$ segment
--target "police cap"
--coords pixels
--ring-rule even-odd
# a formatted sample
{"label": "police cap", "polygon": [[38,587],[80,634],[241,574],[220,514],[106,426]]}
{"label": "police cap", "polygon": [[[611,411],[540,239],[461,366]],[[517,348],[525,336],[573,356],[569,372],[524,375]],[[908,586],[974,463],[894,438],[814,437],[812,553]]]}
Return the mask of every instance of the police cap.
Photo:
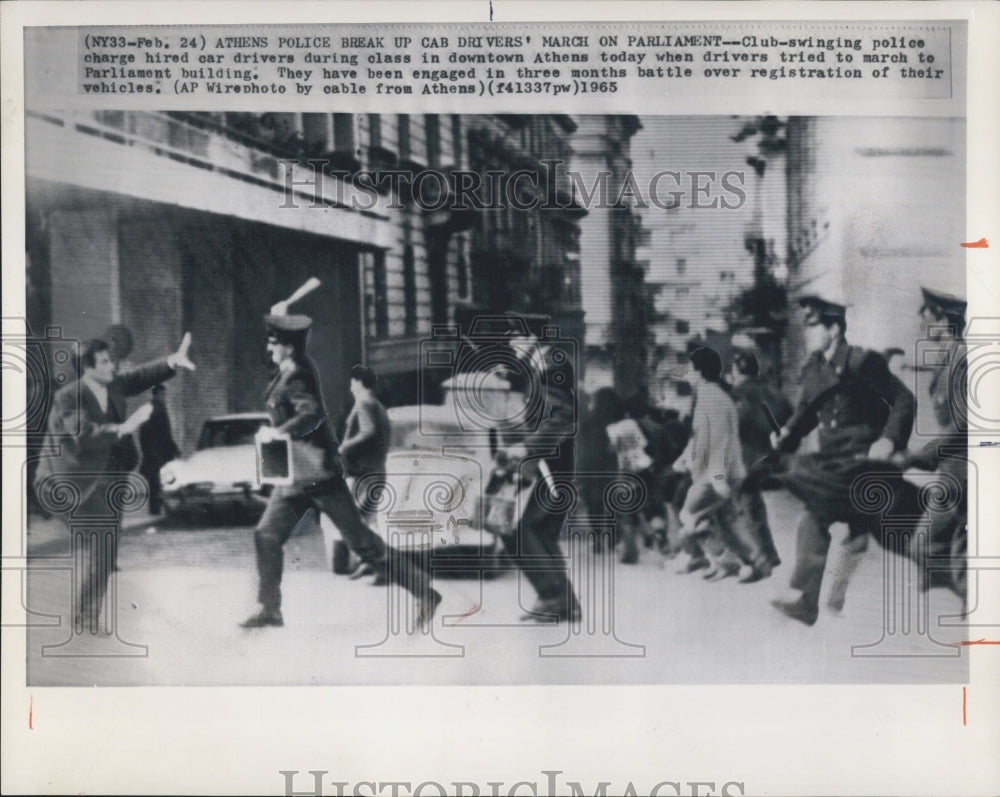
{"label": "police cap", "polygon": [[313,322],[309,316],[301,315],[288,315],[266,314],[263,319],[267,330],[268,338],[283,343],[299,343],[303,342]]}
{"label": "police cap", "polygon": [[923,297],[923,303],[919,312],[923,312],[926,308],[938,316],[955,316],[964,318],[968,302],[951,294],[947,294],[936,290],[921,286]]}
{"label": "police cap", "polygon": [[838,321],[842,322],[846,321],[846,306],[829,300],[817,294],[810,294],[799,297],[798,303],[806,312],[806,323],[819,322],[828,325]]}

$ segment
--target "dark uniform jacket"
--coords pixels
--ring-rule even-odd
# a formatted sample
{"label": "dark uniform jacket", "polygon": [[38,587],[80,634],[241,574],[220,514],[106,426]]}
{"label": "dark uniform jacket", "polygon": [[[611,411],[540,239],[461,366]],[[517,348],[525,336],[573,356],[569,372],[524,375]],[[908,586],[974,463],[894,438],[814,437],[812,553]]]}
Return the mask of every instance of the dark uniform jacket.
{"label": "dark uniform jacket", "polygon": [[118,375],[107,387],[107,409],[102,411],[96,396],[81,380],[61,388],[54,395],[41,459],[35,478],[36,489],[46,477],[56,474],[75,475],[82,502],[86,501],[96,486],[98,474],[111,474],[132,468],[121,462],[117,453],[120,441],[114,427],[126,420],[126,398],[140,393],[172,377],[175,371],[161,359]]}
{"label": "dark uniform jacket", "polygon": [[945,435],[963,434],[967,433],[967,351],[965,342],[957,339],[949,344],[942,357],[942,362],[932,379],[929,391],[936,420],[941,426]]}
{"label": "dark uniform jacket", "polygon": [[521,427],[523,431],[516,437],[527,448],[529,457],[542,454],[552,472],[572,473],[575,469],[574,440],[577,430],[577,398],[575,373],[569,358],[561,350],[550,348],[544,351],[544,368],[541,374],[533,374],[531,384],[525,379],[518,379],[516,374],[511,380],[513,389],[523,392],[529,403],[529,411]]}
{"label": "dark uniform jacket", "polygon": [[[782,451],[794,451],[805,435],[818,427],[820,452],[793,457],[781,478],[787,489],[804,502],[810,511],[825,521],[847,521],[854,533],[864,530],[874,517],[865,514],[852,490],[858,479],[871,472],[872,464],[866,457],[871,444],[881,437],[890,439],[897,450],[905,447],[912,422],[913,403],[899,401],[885,360],[877,353],[848,345],[842,341],[828,362],[816,352],[806,362],[801,376],[802,393],[795,412],[786,425],[789,434],[782,446]],[[904,416],[910,412],[908,425]]]}
{"label": "dark uniform jacket", "polygon": [[801,376],[802,393],[793,416],[786,425],[789,434],[782,447],[784,451],[795,451],[804,436],[819,426],[820,451],[827,453],[864,454],[874,441],[884,436],[892,440],[897,450],[905,447],[904,430],[906,425],[899,416],[907,410],[904,401],[894,406],[897,397],[886,362],[880,354],[849,345],[842,340],[828,363],[820,353],[813,353],[803,368]]}
{"label": "dark uniform jacket", "polygon": [[311,360],[306,355],[295,355],[292,367],[285,370],[279,369],[266,390],[265,403],[272,425],[279,431],[289,434],[293,441],[299,441],[323,450],[323,466],[335,475],[342,475],[342,467],[337,452],[337,437],[327,420],[317,372]]}
{"label": "dark uniform jacket", "polygon": [[933,471],[938,467],[944,449],[959,450],[967,445],[968,414],[967,397],[967,351],[965,342],[955,339],[943,350],[940,362],[932,378],[929,388],[929,395],[935,419],[941,428],[940,436],[929,442],[920,453],[911,460],[911,465]]}
{"label": "dark uniform jacket", "polygon": [[881,435],[894,441],[897,451],[905,450],[912,432],[916,414],[916,400],[914,394],[898,377],[890,373],[890,385],[892,394],[893,408]]}

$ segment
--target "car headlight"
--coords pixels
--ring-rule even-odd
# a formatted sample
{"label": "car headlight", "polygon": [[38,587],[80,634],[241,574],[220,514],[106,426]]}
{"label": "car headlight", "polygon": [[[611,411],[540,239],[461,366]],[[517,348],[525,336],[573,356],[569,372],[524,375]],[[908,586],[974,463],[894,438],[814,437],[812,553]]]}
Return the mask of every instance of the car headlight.
{"label": "car headlight", "polygon": [[177,481],[177,476],[174,470],[169,464],[161,468],[159,476],[161,485],[166,486],[171,484]]}

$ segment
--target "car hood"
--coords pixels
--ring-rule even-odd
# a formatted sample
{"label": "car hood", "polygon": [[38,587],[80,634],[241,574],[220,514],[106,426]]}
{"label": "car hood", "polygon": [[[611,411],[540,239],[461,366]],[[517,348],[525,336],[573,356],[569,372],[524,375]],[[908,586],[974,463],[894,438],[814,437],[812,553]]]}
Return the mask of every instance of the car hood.
{"label": "car hood", "polygon": [[185,459],[175,460],[164,466],[175,474],[177,481],[168,486],[175,489],[179,486],[196,482],[235,483],[249,482],[256,485],[258,480],[255,448],[251,445],[240,445],[209,448],[198,451]]}

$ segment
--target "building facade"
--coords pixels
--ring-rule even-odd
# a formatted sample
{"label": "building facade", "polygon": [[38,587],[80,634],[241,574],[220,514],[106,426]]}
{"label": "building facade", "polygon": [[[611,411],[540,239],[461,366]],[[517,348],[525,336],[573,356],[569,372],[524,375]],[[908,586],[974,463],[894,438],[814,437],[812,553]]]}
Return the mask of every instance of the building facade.
{"label": "building facade", "polygon": [[[181,449],[191,450],[204,420],[218,413],[258,409],[268,376],[261,316],[312,275],[323,285],[293,308],[315,318],[309,351],[320,366],[326,402],[333,418],[346,414],[350,366],[365,360],[379,372],[386,401],[403,405],[431,395],[445,374],[422,366],[419,345],[440,326],[467,323],[476,313],[549,312],[563,335],[582,335],[579,207],[573,205],[566,179],[552,179],[544,161],[569,160],[576,123],[567,116],[498,116],[277,113],[29,112],[27,122],[27,321],[35,334],[56,325],[64,336],[81,340],[102,335],[112,323],[128,326],[135,341],[129,362],[139,362],[170,350],[190,330],[198,372],[180,374],[168,389],[167,400]],[[537,175],[521,186],[541,197],[557,196],[556,208],[519,210],[491,199],[487,182],[475,192],[480,200],[455,209],[447,180],[414,181],[414,174],[463,171],[481,175],[490,169],[499,173],[501,182],[520,170]],[[405,176],[379,184],[370,173],[396,170]]]}
{"label": "building facade", "polygon": [[630,141],[641,128],[638,116],[577,116],[579,127],[573,141],[572,170],[576,189],[587,197],[587,214],[581,221],[580,289],[586,314],[582,347],[586,364],[586,386],[591,391],[599,387],[612,386],[624,397],[648,383],[649,325],[644,262],[636,259],[636,252],[649,238],[637,209],[624,198],[634,178]]}

